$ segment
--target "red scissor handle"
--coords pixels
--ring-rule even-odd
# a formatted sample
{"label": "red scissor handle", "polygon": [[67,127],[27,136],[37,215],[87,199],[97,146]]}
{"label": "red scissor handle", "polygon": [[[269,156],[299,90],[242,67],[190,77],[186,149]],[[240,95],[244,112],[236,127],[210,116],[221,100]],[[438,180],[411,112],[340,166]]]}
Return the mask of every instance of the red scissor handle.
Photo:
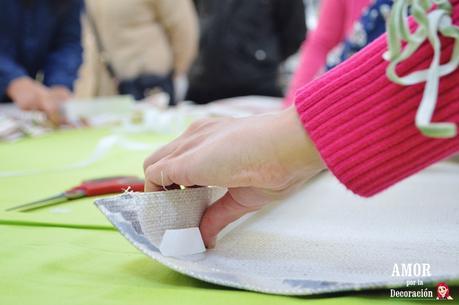
{"label": "red scissor handle", "polygon": [[85,181],[82,184],[65,192],[68,194],[77,193],[82,193],[82,195],[87,197],[94,196],[117,193],[121,193],[126,190],[130,190],[138,192],[144,192],[144,180],[140,179],[136,177],[114,177],[112,178],[107,178],[97,179]]}

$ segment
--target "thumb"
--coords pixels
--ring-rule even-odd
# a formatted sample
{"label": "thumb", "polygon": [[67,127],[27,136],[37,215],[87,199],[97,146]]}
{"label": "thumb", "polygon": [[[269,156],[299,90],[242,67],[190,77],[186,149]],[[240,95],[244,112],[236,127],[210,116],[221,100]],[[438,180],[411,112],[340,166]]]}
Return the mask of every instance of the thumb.
{"label": "thumb", "polygon": [[215,246],[217,234],[229,224],[246,214],[255,210],[257,208],[252,208],[242,205],[233,198],[230,192],[227,192],[223,197],[206,209],[201,219],[200,229],[204,242],[207,248],[214,248]]}
{"label": "thumb", "polygon": [[59,105],[51,99],[49,95],[45,95],[42,97],[40,102],[42,110],[45,112],[49,120],[56,125],[60,123]]}

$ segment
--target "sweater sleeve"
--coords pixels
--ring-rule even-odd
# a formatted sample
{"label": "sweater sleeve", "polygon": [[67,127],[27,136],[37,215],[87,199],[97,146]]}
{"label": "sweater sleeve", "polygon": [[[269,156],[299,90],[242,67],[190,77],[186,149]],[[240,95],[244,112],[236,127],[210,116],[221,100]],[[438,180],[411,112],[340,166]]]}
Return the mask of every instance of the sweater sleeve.
{"label": "sweater sleeve", "polygon": [[300,62],[297,69],[294,74],[284,102],[287,106],[293,104],[296,90],[301,87],[301,84],[305,84],[312,80],[319,72],[321,68],[325,66],[326,57],[330,50],[338,44],[345,37],[345,17],[346,7],[345,0],[325,0],[321,5],[319,18],[319,22],[316,29],[308,37],[302,44],[300,52]]}
{"label": "sweater sleeve", "polygon": [[[382,35],[370,45],[328,73],[299,90],[296,101],[297,110],[306,131],[314,142],[324,161],[332,172],[348,189],[361,196],[371,196],[438,161],[459,152],[459,136],[449,139],[436,139],[423,136],[416,127],[414,121],[416,112],[422,97],[424,84],[409,86],[400,86],[390,81],[386,76],[385,71],[388,64],[382,58],[382,54],[387,50],[386,35]],[[432,121],[445,121],[459,123],[459,68],[454,72],[441,78],[436,109]],[[404,75],[414,70],[428,68],[434,52],[429,44],[424,43],[417,52],[398,67],[398,74]],[[453,46],[453,40],[442,38],[442,63],[449,61]],[[459,23],[459,0],[452,0],[454,25]]]}

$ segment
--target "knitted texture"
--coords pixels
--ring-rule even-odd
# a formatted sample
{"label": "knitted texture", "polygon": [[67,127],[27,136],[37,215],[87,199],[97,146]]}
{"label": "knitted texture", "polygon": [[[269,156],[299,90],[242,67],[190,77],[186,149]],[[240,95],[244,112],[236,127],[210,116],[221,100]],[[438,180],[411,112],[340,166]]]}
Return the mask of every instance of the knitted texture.
{"label": "knitted texture", "polygon": [[[424,84],[409,86],[401,86],[391,82],[385,74],[388,63],[383,60],[382,55],[387,49],[386,35],[382,35],[370,45],[325,75],[301,88],[297,93],[296,107],[305,129],[315,144],[327,166],[333,173],[348,189],[361,196],[371,196],[438,161],[459,152],[459,136],[451,139],[436,139],[423,136],[415,126],[415,115],[423,94]],[[433,121],[446,121],[459,123],[459,68],[454,72],[441,78],[437,105]],[[397,72],[402,75],[415,70],[428,68],[434,53],[429,43],[424,43],[415,54],[399,66]],[[442,63],[448,62],[452,52],[453,40],[442,38]],[[459,0],[452,0],[454,25],[459,23]],[[412,22],[411,27],[416,28]]]}

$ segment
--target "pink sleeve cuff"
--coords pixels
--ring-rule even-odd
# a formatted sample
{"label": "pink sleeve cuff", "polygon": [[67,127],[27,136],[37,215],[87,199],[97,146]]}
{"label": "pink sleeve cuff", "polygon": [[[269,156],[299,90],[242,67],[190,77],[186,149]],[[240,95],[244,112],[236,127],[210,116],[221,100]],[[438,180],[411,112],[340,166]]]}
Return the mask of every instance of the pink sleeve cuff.
{"label": "pink sleeve cuff", "polygon": [[[348,189],[361,196],[371,196],[430,165],[459,151],[459,137],[448,139],[434,139],[423,136],[414,125],[414,119],[424,88],[424,84],[406,87],[395,84],[388,80],[385,74],[387,64],[382,58],[382,53],[387,49],[386,36],[384,35],[363,50],[322,77],[306,85],[297,94],[296,107],[306,131],[314,142],[327,166],[333,173]],[[441,79],[438,101],[433,121],[459,122],[459,70]],[[415,55],[401,64],[398,71],[403,75],[416,69],[428,67],[432,56],[432,48],[425,43]],[[442,62],[448,61],[452,51],[452,40],[442,38]],[[459,15],[459,1],[455,0],[453,19],[457,25]]]}

